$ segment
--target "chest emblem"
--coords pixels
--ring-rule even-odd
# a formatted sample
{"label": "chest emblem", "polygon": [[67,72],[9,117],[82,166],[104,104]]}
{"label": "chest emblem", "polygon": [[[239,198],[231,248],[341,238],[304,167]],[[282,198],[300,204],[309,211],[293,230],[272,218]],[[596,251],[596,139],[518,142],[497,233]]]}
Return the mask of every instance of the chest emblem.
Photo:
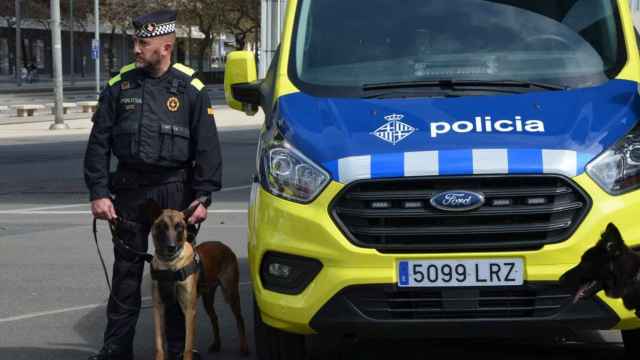
{"label": "chest emblem", "polygon": [[166,104],[169,111],[174,112],[178,111],[179,107],[180,107],[180,103],[177,97],[173,97],[173,96],[167,100]]}

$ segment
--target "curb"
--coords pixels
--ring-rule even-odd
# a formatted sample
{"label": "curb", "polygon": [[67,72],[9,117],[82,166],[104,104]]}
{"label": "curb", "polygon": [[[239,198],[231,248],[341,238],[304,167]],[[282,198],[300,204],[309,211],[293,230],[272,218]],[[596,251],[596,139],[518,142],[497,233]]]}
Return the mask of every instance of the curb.
{"label": "curb", "polygon": [[[50,87],[36,87],[32,88],[28,87],[22,87],[4,88],[0,87],[0,95],[20,94],[31,93],[54,93],[53,85]],[[76,86],[65,88],[63,88],[63,91],[84,91],[95,90],[95,85],[91,86]]]}

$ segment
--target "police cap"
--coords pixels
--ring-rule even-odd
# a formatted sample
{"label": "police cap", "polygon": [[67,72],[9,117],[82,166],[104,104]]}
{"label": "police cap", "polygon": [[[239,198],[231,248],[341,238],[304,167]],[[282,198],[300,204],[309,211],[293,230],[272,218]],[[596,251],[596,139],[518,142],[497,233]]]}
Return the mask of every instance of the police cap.
{"label": "police cap", "polygon": [[135,31],[135,35],[140,38],[148,38],[162,36],[175,33],[176,25],[176,10],[160,10],[137,17],[133,20],[133,24]]}

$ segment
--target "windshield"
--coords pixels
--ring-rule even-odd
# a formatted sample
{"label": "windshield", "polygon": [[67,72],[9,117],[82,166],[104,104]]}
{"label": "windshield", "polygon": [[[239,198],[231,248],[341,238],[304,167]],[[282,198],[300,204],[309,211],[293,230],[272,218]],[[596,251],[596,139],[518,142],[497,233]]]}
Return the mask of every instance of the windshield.
{"label": "windshield", "polygon": [[318,95],[361,96],[363,87],[373,84],[398,83],[450,80],[504,81],[536,82],[569,87],[585,87],[602,83],[616,76],[626,61],[623,37],[615,0],[348,0],[300,0],[290,62],[290,77],[301,89]]}

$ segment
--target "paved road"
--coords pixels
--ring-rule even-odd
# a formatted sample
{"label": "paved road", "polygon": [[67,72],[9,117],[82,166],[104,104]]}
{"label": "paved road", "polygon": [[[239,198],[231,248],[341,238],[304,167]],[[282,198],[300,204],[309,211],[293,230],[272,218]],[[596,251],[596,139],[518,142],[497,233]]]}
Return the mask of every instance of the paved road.
{"label": "paved road", "polygon": [[[83,359],[100,346],[105,319],[106,284],[91,238],[86,192],[81,177],[81,163],[85,145],[85,137],[62,137],[0,140],[0,359],[56,360]],[[485,355],[497,360],[528,359],[622,359],[622,351],[617,333],[602,333],[581,335],[579,343],[552,342],[533,339],[505,341],[397,341],[369,340],[332,347],[322,339],[312,341],[313,354],[333,359],[434,359],[456,355],[473,358]],[[246,258],[246,202],[248,198],[247,184],[255,162],[256,130],[226,131],[221,133],[225,164],[224,179],[225,191],[217,194],[210,219],[202,229],[200,240],[219,239],[230,245],[240,259],[242,308],[248,330],[252,352],[250,359],[255,359],[253,343],[251,295]],[[234,321],[222,298],[217,298],[223,341],[222,353],[215,355],[206,355],[206,359],[240,359]],[[139,360],[152,357],[153,323],[151,311],[145,308],[141,313],[135,344]],[[211,330],[200,306],[197,343],[198,349],[205,350],[211,340]],[[99,228],[102,248],[108,264],[113,262],[106,229],[102,224]],[[143,296],[148,304],[149,282],[148,275],[143,284]]]}

